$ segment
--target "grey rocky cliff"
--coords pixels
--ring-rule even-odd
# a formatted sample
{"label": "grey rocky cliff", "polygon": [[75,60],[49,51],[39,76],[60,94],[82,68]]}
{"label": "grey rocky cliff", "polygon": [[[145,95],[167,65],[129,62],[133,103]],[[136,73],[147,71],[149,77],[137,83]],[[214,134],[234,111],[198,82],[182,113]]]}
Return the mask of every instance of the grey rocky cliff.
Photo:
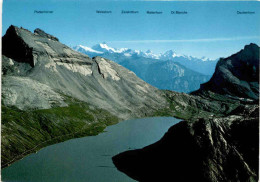
{"label": "grey rocky cliff", "polygon": [[227,58],[221,58],[217,64],[215,72],[210,80],[206,83],[201,85],[200,90],[196,91],[195,94],[200,95],[208,91],[220,94],[224,94],[237,99],[241,98],[253,100],[259,100],[259,64],[260,56],[259,58],[260,49],[258,45],[251,43],[250,45],[246,45],[241,51]]}
{"label": "grey rocky cliff", "polygon": [[34,34],[41,36],[41,37],[45,37],[52,40],[59,41],[59,39],[51,35],[46,33],[42,30],[38,28],[34,30]]}
{"label": "grey rocky cliff", "polygon": [[[34,34],[27,30],[13,26],[10,26],[3,38],[3,54],[7,57],[3,57],[3,74],[3,88],[8,86],[8,90],[3,89],[3,103],[9,105],[11,104],[21,109],[24,109],[20,97],[25,98],[24,92],[30,95],[30,89],[19,94],[15,94],[14,87],[16,80],[16,76],[21,76],[25,79],[19,79],[19,84],[24,88],[28,87],[24,80],[32,79],[31,83],[46,85],[46,88],[51,88],[57,95],[64,94],[73,97],[97,107],[100,107],[107,110],[123,119],[144,116],[151,114],[156,110],[167,106],[167,102],[158,89],[153,87],[137,77],[134,73],[113,62],[101,57],[90,58],[86,55],[82,54],[71,49],[58,41],[58,39],[37,28]],[[12,92],[17,99],[10,102],[5,98]],[[31,104],[32,110],[35,104],[28,100],[27,109]],[[48,108],[51,104],[43,104],[43,108]],[[48,102],[48,98],[46,98],[45,103]],[[33,91],[31,94],[34,95]]]}

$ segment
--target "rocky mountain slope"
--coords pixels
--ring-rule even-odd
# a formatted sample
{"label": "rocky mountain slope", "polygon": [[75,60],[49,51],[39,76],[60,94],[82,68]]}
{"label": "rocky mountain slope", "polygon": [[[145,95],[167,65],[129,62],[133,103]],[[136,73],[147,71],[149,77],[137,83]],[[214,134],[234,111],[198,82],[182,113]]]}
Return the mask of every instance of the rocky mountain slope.
{"label": "rocky mountain slope", "polygon": [[[220,60],[217,65],[216,71],[210,81],[202,86],[200,90],[194,93],[195,102],[198,106],[199,110],[206,110],[210,113],[204,114],[193,112],[193,116],[171,127],[161,140],[153,144],[142,149],[126,151],[113,157],[113,161],[117,168],[131,177],[141,182],[152,181],[181,181],[185,182],[192,181],[215,182],[223,181],[227,182],[236,181],[245,181],[256,182],[259,178],[259,162],[258,158],[259,152],[259,112],[258,97],[254,96],[258,94],[259,82],[255,75],[259,73],[259,47],[254,44],[246,45],[244,49],[228,58]],[[214,103],[218,101],[223,103],[224,108],[216,105],[223,115],[215,115],[216,111],[213,104],[207,105],[200,107],[199,101],[209,102]],[[234,110],[230,106],[234,107],[234,103],[239,104]],[[224,112],[228,108],[232,110],[229,112]],[[172,101],[176,99],[173,95]]]}
{"label": "rocky mountain slope", "polygon": [[[102,107],[112,113],[117,114],[119,118],[126,119],[130,117],[137,117],[143,114],[142,110],[146,110],[146,112],[152,112],[157,109],[165,106],[166,102],[164,98],[159,94],[158,90],[140,79],[132,72],[117,64],[109,60],[100,57],[96,57],[92,59],[85,55],[77,52],[62,44],[55,38],[37,29],[32,33],[24,29],[11,26],[7,31],[3,39],[3,53],[6,57],[3,58],[3,103],[8,106],[17,106],[20,110],[24,107],[32,107],[31,109],[45,109],[50,108],[51,102],[62,104],[62,94],[76,98],[96,107]],[[33,107],[39,101],[33,99],[36,94],[45,97],[46,104],[39,107]],[[55,98],[48,98],[50,94],[46,94],[46,89],[55,95]]]}
{"label": "rocky mountain slope", "polygon": [[[98,55],[114,61],[128,69],[134,72],[135,74],[146,82],[160,89],[165,89],[188,93],[189,92],[199,89],[200,84],[204,83],[209,80],[210,76],[214,72],[216,61],[208,60],[203,60],[189,56],[179,55],[176,54],[172,51],[168,51],[164,54],[157,55],[153,53],[149,50],[145,52],[138,50],[134,50],[126,48],[117,49],[110,47],[107,44],[103,43],[95,45],[91,48],[83,46],[75,46],[74,49],[82,53],[92,56],[96,56]],[[198,72],[203,69],[208,71],[213,70],[206,75]],[[189,68],[183,66],[187,61]],[[206,68],[203,67],[207,64]]]}
{"label": "rocky mountain slope", "polygon": [[202,85],[200,90],[193,94],[200,94],[206,92],[204,91],[209,91],[220,94],[224,94],[237,99],[242,98],[254,100],[259,100],[259,51],[260,53],[259,47],[255,44],[249,44],[251,45],[246,45],[244,49],[237,53],[229,57],[224,59],[220,59],[216,67],[216,70],[209,82]]}
{"label": "rocky mountain slope", "polygon": [[2,140],[1,144],[2,168],[30,153],[36,151],[45,146],[72,138],[90,135],[94,135],[102,131],[107,125],[114,124],[121,120],[132,118],[151,116],[155,115],[158,110],[169,107],[169,104],[162,92],[141,80],[134,73],[115,63],[107,59],[100,57],[91,58],[73,50],[58,41],[58,38],[48,34],[38,28],[33,33],[23,28],[19,28],[11,25],[2,39],[3,44],[2,67]]}

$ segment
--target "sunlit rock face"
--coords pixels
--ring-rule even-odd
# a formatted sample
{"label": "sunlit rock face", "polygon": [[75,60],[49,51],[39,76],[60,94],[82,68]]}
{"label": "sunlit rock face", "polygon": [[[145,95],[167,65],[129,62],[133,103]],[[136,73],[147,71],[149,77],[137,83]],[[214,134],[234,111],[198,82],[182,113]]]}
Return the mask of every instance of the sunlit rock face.
{"label": "sunlit rock face", "polygon": [[[86,55],[73,50],[67,46],[59,42],[57,38],[44,32],[43,30],[37,29],[33,33],[23,28],[19,28],[11,25],[3,37],[3,71],[4,75],[3,80],[3,88],[8,85],[8,89],[3,89],[3,103],[16,106],[20,108],[49,108],[53,105],[64,106],[62,94],[71,96],[95,106],[105,109],[117,115],[123,119],[148,115],[161,108],[167,106],[166,100],[158,90],[137,77],[134,73],[128,70],[114,62],[101,57],[97,57],[91,58]],[[18,86],[18,82],[23,91],[19,94],[16,94]],[[32,98],[38,94],[40,99],[26,99],[31,94]],[[25,98],[27,105],[22,106]],[[10,100],[11,95],[15,97]],[[46,93],[43,96],[42,92]],[[23,76],[23,78],[18,77]]]}

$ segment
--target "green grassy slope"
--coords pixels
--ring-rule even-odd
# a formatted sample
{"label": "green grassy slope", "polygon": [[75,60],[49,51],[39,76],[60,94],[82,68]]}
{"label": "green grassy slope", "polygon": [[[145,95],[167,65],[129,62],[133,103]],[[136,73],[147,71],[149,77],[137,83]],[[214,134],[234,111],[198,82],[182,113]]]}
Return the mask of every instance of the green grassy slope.
{"label": "green grassy slope", "polygon": [[2,151],[1,158],[2,156],[2,167],[5,167],[14,162],[22,158],[30,153],[35,152],[44,147],[49,145],[70,139],[85,136],[96,135],[104,130],[106,126],[117,123],[119,118],[102,109],[92,108],[87,104],[73,99],[68,99],[67,102],[70,106],[66,107],[61,107],[41,110],[29,111],[22,111],[13,107],[13,108],[2,106],[2,141],[1,145]]}

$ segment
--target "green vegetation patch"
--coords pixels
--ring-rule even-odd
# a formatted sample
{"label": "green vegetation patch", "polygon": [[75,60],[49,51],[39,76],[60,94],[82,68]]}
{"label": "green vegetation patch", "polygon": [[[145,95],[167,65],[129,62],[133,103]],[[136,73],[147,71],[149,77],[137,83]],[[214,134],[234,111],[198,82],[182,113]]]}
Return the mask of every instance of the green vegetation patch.
{"label": "green vegetation patch", "polygon": [[35,152],[48,145],[60,142],[70,139],[85,136],[96,135],[104,130],[109,125],[116,124],[119,120],[117,117],[102,109],[90,107],[88,104],[71,98],[67,98],[68,107],[60,107],[31,111],[23,111],[13,107],[2,106],[2,141],[1,145],[2,151],[1,158],[2,156],[1,166],[5,167],[14,162],[33,152]]}

